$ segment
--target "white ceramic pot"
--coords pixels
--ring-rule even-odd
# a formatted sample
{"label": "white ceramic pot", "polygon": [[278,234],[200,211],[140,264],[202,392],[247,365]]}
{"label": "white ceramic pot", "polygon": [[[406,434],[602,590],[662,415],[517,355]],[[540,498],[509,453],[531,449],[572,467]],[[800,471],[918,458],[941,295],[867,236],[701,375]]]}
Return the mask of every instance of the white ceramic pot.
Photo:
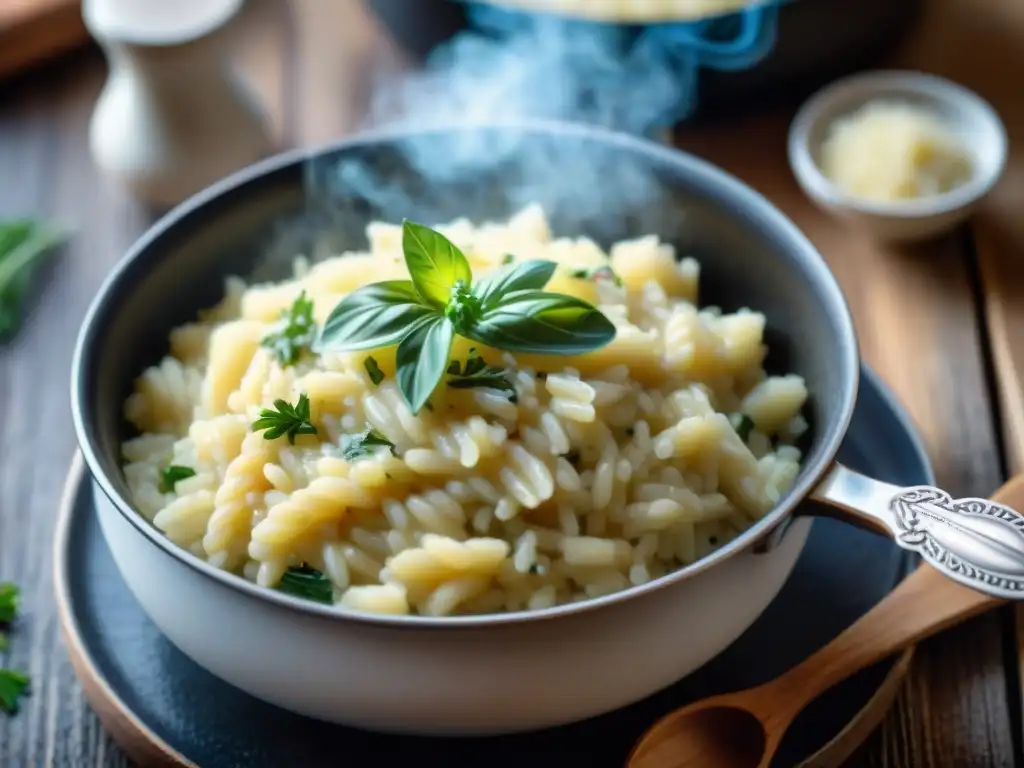
{"label": "white ceramic pot", "polygon": [[[298,152],[265,161],[201,193],[153,226],[108,278],[85,319],[72,366],[72,412],[82,454],[93,478],[102,528],[122,575],[147,613],[176,646],[210,672],[257,697],[304,715],[377,730],[427,734],[497,734],[566,723],[621,707],[677,681],[719,653],[749,626],[781,589],[805,542],[809,523],[792,516],[801,500],[815,498],[837,514],[875,528],[963,584],[1006,598],[1024,597],[1024,519],[1011,510],[979,499],[955,500],[936,488],[900,488],[858,474],[834,462],[855,405],[860,364],[851,319],[834,278],[808,240],[759,194],[697,158],[623,135],[581,126],[540,123],[384,132],[350,139],[310,154]],[[364,615],[261,588],[176,546],[132,508],[120,460],[124,398],[136,376],[165,353],[168,330],[217,300],[222,279],[266,257],[273,233],[340,236],[342,242],[356,243],[369,217],[492,220],[506,218],[521,205],[524,192],[562,217],[554,225],[617,240],[653,232],[700,255],[710,299],[765,311],[773,353],[790,355],[784,369],[799,371],[807,380],[809,433],[801,473],[778,505],[742,533],[700,560],[650,582],[598,598],[530,612],[444,617]],[[487,146],[485,163],[464,166],[480,194],[467,194],[466,177],[452,171],[462,149]],[[308,196],[311,170],[325,174],[331,199],[316,218]],[[350,206],[353,178],[379,194],[374,208],[361,196]],[[612,205],[607,200],[638,174],[644,183]],[[615,179],[618,185],[587,185],[588,178]]]}
{"label": "white ceramic pot", "polygon": [[385,625],[304,615],[213,581],[153,545],[130,524],[95,484],[94,495],[101,526],[119,570],[147,614],[176,646],[205,669],[257,698],[314,718],[377,730],[433,735],[499,734],[564,724],[623,707],[681,679],[717,655],[749,627],[781,589],[805,543],[811,520],[799,520],[789,529],[780,546],[760,555],[745,551],[713,569],[650,594],[601,609],[539,621],[450,628]]}

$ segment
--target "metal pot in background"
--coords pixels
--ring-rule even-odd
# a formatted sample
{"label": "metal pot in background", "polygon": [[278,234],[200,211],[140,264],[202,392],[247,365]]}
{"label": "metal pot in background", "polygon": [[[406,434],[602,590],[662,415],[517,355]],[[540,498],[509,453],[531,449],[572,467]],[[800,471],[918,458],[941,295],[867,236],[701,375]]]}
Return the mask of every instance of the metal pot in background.
{"label": "metal pot in background", "polygon": [[[924,0],[791,0],[787,2],[758,4],[744,10],[695,21],[641,25],[613,25],[595,21],[570,21],[576,29],[616,27],[627,41],[647,32],[658,34],[671,56],[695,53],[701,58],[697,92],[691,104],[681,105],[675,119],[690,121],[725,116],[780,103],[795,103],[833,79],[872,65],[901,41],[918,17]],[[449,0],[367,0],[368,5],[400,45],[421,60],[456,34],[472,27],[471,18],[480,5]],[[513,9],[505,12],[528,21],[534,15]]]}

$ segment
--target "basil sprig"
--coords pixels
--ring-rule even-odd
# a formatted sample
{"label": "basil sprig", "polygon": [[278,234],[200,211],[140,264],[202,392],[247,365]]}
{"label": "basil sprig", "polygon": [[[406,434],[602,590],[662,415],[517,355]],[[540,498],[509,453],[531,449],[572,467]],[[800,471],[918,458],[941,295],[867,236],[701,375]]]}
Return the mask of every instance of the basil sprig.
{"label": "basil sprig", "polygon": [[576,355],[603,347],[615,338],[615,326],[595,307],[576,297],[543,291],[558,266],[553,261],[533,260],[514,263],[474,283],[466,256],[442,234],[409,220],[403,221],[403,251],[411,280],[374,283],[352,292],[335,307],[321,330],[316,346],[318,352],[363,350],[398,344],[396,355],[396,378],[401,392],[413,413],[419,413],[444,375],[455,334],[504,351],[553,355]]}

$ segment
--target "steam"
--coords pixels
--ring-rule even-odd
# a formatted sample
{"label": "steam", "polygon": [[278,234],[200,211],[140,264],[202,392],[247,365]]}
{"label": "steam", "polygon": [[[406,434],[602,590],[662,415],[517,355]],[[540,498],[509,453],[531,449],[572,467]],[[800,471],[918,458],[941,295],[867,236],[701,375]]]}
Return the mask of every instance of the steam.
{"label": "steam", "polygon": [[553,15],[531,15],[480,4],[470,7],[471,27],[437,49],[421,72],[377,93],[371,112],[373,122],[420,126],[427,124],[475,124],[533,118],[584,122],[644,136],[690,113],[695,98],[694,63],[686,60],[687,55],[666,47],[657,27],[648,27],[638,34],[627,27],[569,20]]}
{"label": "steam", "polygon": [[[431,225],[463,216],[478,220],[506,216],[534,201],[542,204],[549,215],[584,227],[584,222],[600,221],[605,213],[658,207],[652,199],[658,187],[647,169],[585,137],[545,141],[537,132],[487,129],[488,125],[538,120],[590,124],[648,138],[688,116],[695,105],[697,64],[694,53],[663,43],[657,27],[629,28],[505,10],[492,5],[470,5],[470,27],[436,49],[424,68],[378,90],[373,97],[367,127],[396,130],[415,129],[389,156],[355,151],[311,161],[306,169],[306,190],[311,214],[332,237],[319,245],[328,252],[356,246],[350,238],[363,229],[368,216],[395,221],[407,216]],[[455,127],[457,131],[429,131],[430,127]]]}

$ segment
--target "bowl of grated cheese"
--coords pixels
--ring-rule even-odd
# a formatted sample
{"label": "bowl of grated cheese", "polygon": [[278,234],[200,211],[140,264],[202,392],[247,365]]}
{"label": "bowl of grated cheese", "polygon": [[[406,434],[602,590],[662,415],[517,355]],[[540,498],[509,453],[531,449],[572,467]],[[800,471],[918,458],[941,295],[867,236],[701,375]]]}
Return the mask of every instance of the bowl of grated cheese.
{"label": "bowl of grated cheese", "polygon": [[877,238],[889,241],[916,241],[938,236],[965,222],[1003,174],[1008,150],[1006,130],[994,107],[969,89],[940,77],[912,71],[874,71],[839,80],[817,93],[799,110],[790,128],[788,146],[789,160],[800,187],[816,204]]}

